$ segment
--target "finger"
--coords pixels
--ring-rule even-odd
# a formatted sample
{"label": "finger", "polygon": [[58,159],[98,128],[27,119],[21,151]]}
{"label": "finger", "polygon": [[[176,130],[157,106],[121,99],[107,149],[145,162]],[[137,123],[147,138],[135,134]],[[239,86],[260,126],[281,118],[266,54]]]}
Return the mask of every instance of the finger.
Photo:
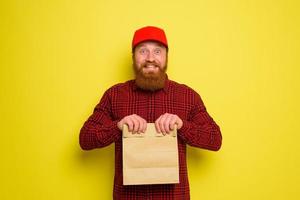
{"label": "finger", "polygon": [[145,133],[147,128],[147,122],[144,118],[143,120],[143,133]]}
{"label": "finger", "polygon": [[120,130],[121,130],[122,132],[124,123],[123,119],[121,120],[117,123],[117,125],[119,129]]}
{"label": "finger", "polygon": [[170,132],[170,122],[173,116],[174,115],[169,114],[169,116],[168,114],[165,120],[164,126],[167,134],[168,133]]}
{"label": "finger", "polygon": [[131,120],[133,121],[133,134],[137,133],[138,129],[139,129],[139,121],[134,117],[136,116],[131,116]]}
{"label": "finger", "polygon": [[160,116],[155,122],[155,127],[157,132],[160,133],[161,133],[161,128],[160,130],[159,122],[162,116]]}
{"label": "finger", "polygon": [[183,122],[181,118],[179,116],[176,122],[177,126],[178,131],[183,125]]}
{"label": "finger", "polygon": [[170,122],[170,129],[173,130],[174,130],[176,122],[177,122],[177,116],[176,115],[174,116],[173,117]]}
{"label": "finger", "polygon": [[159,123],[160,128],[164,136],[166,134],[165,125],[164,126],[167,115],[167,113],[163,115],[160,120]]}
{"label": "finger", "polygon": [[131,118],[127,118],[123,121],[125,122],[123,123],[128,125],[128,131],[131,132],[132,132],[133,128],[133,122],[129,119]]}
{"label": "finger", "polygon": [[139,134],[142,132],[143,126],[143,120],[140,116],[136,115],[135,118],[137,121],[139,125],[137,131],[138,135]]}

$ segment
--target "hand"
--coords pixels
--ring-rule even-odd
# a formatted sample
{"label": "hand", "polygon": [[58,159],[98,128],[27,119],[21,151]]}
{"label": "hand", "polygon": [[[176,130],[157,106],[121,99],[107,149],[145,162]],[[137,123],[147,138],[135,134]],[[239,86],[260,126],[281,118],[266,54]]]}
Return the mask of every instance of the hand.
{"label": "hand", "polygon": [[167,134],[172,130],[174,129],[176,123],[178,131],[182,126],[183,124],[183,122],[177,115],[168,113],[166,113],[162,115],[155,121],[155,125],[157,132],[162,133],[163,133],[164,136],[167,132]]}
{"label": "hand", "polygon": [[147,127],[147,123],[146,120],[139,116],[135,114],[133,114],[131,115],[125,116],[124,118],[117,123],[118,128],[122,131],[123,127],[124,124],[128,125],[128,128],[129,132],[138,133],[143,133],[145,132]]}

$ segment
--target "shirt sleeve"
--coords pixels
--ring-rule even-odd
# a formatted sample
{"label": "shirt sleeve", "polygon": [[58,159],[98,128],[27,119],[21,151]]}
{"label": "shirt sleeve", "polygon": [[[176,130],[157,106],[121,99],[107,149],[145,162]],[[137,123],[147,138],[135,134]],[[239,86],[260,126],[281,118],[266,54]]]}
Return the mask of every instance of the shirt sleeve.
{"label": "shirt sleeve", "polygon": [[111,103],[108,92],[105,92],[100,102],[94,109],[93,113],[84,124],[80,131],[79,141],[80,145],[83,150],[88,150],[96,148],[99,148],[107,146],[121,138],[121,132],[117,126],[118,120],[113,121],[112,117],[111,108]]}
{"label": "shirt sleeve", "polygon": [[183,125],[179,131],[178,129],[178,134],[184,142],[192,146],[210,150],[217,151],[220,149],[222,142],[222,137],[221,132],[219,127],[208,113],[200,97],[197,93],[195,96],[195,102],[191,110],[189,115],[188,120],[183,120]]}

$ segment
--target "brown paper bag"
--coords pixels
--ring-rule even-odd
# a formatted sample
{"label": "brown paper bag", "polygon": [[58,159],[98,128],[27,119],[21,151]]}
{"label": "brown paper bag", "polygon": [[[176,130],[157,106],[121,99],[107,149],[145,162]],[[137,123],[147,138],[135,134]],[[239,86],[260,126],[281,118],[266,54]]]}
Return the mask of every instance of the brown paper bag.
{"label": "brown paper bag", "polygon": [[156,132],[155,125],[152,123],[148,123],[146,132],[141,134],[133,134],[128,131],[128,127],[125,125],[123,129],[123,184],[126,185],[154,184],[158,184],[179,183],[178,151],[177,140],[177,130],[175,129],[169,134],[163,135]]}

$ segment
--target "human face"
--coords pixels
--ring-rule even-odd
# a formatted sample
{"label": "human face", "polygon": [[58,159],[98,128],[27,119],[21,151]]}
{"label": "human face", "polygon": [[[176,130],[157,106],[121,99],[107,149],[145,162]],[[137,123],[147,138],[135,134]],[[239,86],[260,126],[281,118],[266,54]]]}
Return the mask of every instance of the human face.
{"label": "human face", "polygon": [[135,47],[133,57],[134,64],[136,68],[138,71],[142,70],[142,72],[145,76],[150,75],[150,76],[159,73],[160,70],[163,71],[167,70],[166,69],[167,57],[167,51],[166,47],[161,44],[157,42],[151,41],[145,41]]}
{"label": "human face", "polygon": [[156,42],[145,42],[138,45],[135,49],[133,53],[133,65],[135,73],[135,82],[138,87],[144,90],[148,90],[153,91],[164,88],[166,77],[167,77],[165,72],[167,68],[167,52],[166,47]]}

